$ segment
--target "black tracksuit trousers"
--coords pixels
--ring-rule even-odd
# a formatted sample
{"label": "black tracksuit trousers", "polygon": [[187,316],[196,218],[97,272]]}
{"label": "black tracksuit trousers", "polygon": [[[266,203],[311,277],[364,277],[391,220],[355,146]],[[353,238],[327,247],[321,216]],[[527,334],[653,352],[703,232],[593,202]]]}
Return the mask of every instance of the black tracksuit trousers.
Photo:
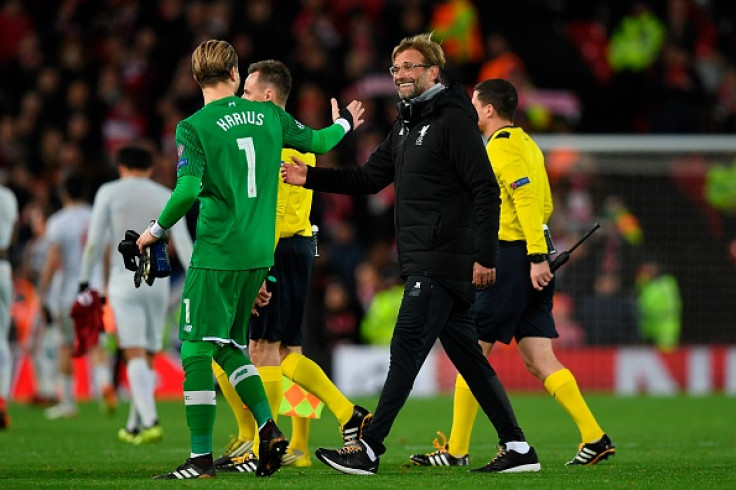
{"label": "black tracksuit trousers", "polygon": [[409,276],[406,281],[403,298],[390,346],[390,364],[386,380],[370,425],[364,431],[363,438],[378,456],[386,451],[383,442],[388,435],[395,419],[408,397],[418,373],[438,337],[450,360],[464,378],[480,405],[495,427],[501,444],[511,441],[524,441],[525,437],[517,421],[506,392],[496,374],[483,354],[479,345],[476,331],[470,312],[470,306],[454,295],[437,281],[425,276]]}

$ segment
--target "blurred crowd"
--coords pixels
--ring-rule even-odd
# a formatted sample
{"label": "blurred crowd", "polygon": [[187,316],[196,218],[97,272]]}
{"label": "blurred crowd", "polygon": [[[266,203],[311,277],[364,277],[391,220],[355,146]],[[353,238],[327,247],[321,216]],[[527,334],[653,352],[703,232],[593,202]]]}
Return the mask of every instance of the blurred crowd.
{"label": "blurred crowd", "polygon": [[[294,84],[287,109],[305,124],[319,128],[330,123],[329,97],[337,97],[343,104],[356,97],[365,103],[367,124],[334,151],[317,159],[320,166],[359,165],[384,137],[395,117],[396,94],[388,69],[391,50],[403,37],[432,30],[442,41],[448,60],[443,80],[463,83],[470,89],[481,79],[501,77],[513,81],[521,95],[517,123],[531,132],[620,133],[707,133],[736,131],[736,2],[729,0],[655,0],[647,1],[553,0],[477,1],[465,0],[157,0],[5,0],[0,2],[0,181],[16,192],[22,215],[13,260],[18,275],[33,281],[40,260],[45,218],[61,206],[57,190],[63,176],[80,169],[90,178],[90,198],[98,185],[116,176],[110,159],[120,146],[135,143],[149,147],[156,154],[156,179],[172,188],[175,178],[174,132],[177,122],[201,107],[201,94],[191,76],[190,55],[197,43],[215,37],[230,41],[240,55],[242,75],[250,62],[271,58],[282,60],[291,68]],[[319,194],[315,199],[313,221],[319,225],[322,257],[317,262],[306,343],[324,351],[337,342],[384,342],[400,293],[393,243],[393,187],[368,197]],[[588,212],[585,193],[576,194],[575,178],[562,175],[567,212],[560,214],[558,229],[575,236],[594,217],[575,214]],[[616,276],[593,281],[596,288],[620,290]],[[640,340],[632,323],[630,341]],[[605,209],[617,211],[615,201]]]}

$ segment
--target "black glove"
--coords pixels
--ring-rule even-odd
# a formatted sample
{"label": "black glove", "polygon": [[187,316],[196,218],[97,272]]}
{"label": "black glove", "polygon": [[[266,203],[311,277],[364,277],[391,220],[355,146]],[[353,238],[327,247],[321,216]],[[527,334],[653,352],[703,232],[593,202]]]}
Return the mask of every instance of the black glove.
{"label": "black glove", "polygon": [[141,255],[138,246],[136,242],[140,235],[136,232],[132,230],[126,230],[124,239],[118,244],[118,250],[121,254],[123,259],[124,265],[126,269],[134,272],[134,283],[136,288],[140,287],[142,272],[142,264]]}
{"label": "black glove", "polygon": [[141,258],[140,265],[142,270],[141,275],[143,279],[150,287],[153,283],[156,277],[160,278],[167,277],[171,274],[171,268],[166,241],[160,240],[144,248]]}
{"label": "black glove", "polygon": [[122,254],[124,265],[126,269],[134,272],[138,270],[139,266],[137,259],[140,257],[140,252],[136,242],[139,237],[139,234],[132,230],[127,230],[125,233],[125,238],[118,244],[118,251]]}
{"label": "black glove", "polygon": [[354,120],[352,115],[346,108],[342,108],[340,109],[339,110],[339,117],[345,119],[349,124],[351,129],[355,128],[354,127]]}
{"label": "black glove", "polygon": [[167,277],[171,274],[171,269],[166,242],[162,240],[157,241],[151,245],[144,247],[143,253],[140,252],[136,242],[139,236],[135,231],[127,230],[125,234],[125,238],[118,244],[118,251],[122,254],[125,268],[134,272],[134,283],[137,289],[144,280],[151,287],[156,277]]}

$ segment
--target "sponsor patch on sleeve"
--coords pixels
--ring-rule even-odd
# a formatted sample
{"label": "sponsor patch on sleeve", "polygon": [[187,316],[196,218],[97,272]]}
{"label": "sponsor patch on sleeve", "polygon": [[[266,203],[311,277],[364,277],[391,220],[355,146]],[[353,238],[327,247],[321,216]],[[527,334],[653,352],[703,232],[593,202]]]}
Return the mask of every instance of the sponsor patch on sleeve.
{"label": "sponsor patch on sleeve", "polygon": [[527,177],[523,177],[512,183],[511,183],[510,187],[513,189],[516,189],[522,186],[530,183],[530,179]]}

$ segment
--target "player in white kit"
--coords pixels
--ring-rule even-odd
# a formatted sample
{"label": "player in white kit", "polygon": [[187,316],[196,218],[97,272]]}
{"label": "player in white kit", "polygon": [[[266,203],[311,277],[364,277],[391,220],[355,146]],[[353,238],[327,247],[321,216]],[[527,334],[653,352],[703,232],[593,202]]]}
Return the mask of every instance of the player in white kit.
{"label": "player in white kit", "polygon": [[[45,410],[44,415],[50,419],[73,417],[77,414],[76,398],[74,390],[72,354],[74,342],[74,327],[70,312],[77,295],[82,253],[86,239],[91,216],[91,208],[85,199],[86,179],[80,174],[73,173],[65,178],[61,194],[63,207],[48,218],[46,231],[49,244],[48,253],[39,284],[39,294],[45,308],[50,311],[52,319],[60,328],[61,342],[58,353],[59,371],[57,382],[59,386],[59,403]],[[105,390],[111,390],[112,376],[109,364],[98,354],[96,358],[92,355],[94,389],[100,397]],[[60,274],[60,283],[58,294],[51,295],[50,290],[54,274]],[[101,267],[98,267],[94,276],[94,285],[98,290],[102,281]]]}
{"label": "player in white kit", "polygon": [[[135,289],[132,272],[125,269],[121,258],[116,251],[111,259],[107,291],[107,298],[113,310],[119,343],[124,355],[131,395],[131,402],[128,422],[117,434],[121,441],[136,444],[160,441],[163,433],[159,425],[154,396],[155,382],[152,359],[162,348],[166,312],[170,293],[170,280],[158,278],[150,288],[146,283]],[[93,266],[101,261],[107,239],[116,245],[124,236],[126,230],[143,231],[148,225],[147,217],[157,218],[170,196],[171,190],[151,180],[153,160],[150,152],[142,148],[130,146],[120,149],[116,158],[120,179],[101,185],[95,197],[87,243],[84,251],[80,278],[80,290],[86,286]],[[170,230],[178,258],[185,269],[189,265],[193,244],[183,219]]]}
{"label": "player in white kit", "polygon": [[8,427],[10,423],[6,405],[10,392],[12,361],[8,338],[11,320],[10,310],[13,299],[13,289],[11,265],[9,261],[9,249],[13,239],[18,216],[18,204],[14,192],[0,184],[0,430]]}

